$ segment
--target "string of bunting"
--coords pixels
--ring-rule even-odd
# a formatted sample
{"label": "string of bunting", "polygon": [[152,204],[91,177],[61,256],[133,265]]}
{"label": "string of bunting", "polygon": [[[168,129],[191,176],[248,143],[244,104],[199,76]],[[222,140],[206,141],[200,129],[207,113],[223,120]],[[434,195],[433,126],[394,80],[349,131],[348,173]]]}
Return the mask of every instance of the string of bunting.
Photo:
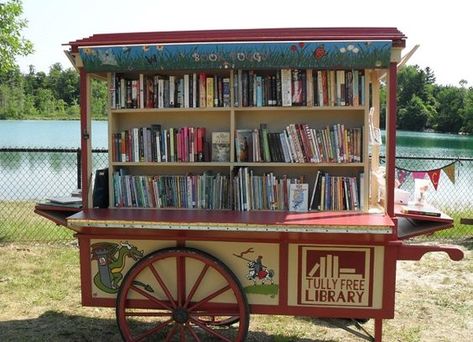
{"label": "string of bunting", "polygon": [[456,163],[462,163],[458,159],[440,168],[425,170],[412,170],[396,166],[397,178],[401,185],[405,182],[409,175],[412,175],[413,179],[424,179],[426,175],[428,175],[436,191],[437,189],[440,178],[441,172],[442,170],[448,177],[450,181],[454,184],[456,179],[455,173],[456,167]]}

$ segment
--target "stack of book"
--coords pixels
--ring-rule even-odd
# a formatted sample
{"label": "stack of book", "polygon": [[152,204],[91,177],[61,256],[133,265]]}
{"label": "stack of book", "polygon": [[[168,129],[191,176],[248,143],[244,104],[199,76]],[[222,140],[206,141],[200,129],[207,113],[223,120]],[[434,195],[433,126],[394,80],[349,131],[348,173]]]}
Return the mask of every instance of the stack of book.
{"label": "stack of book", "polygon": [[230,187],[228,176],[224,176],[219,174],[205,173],[201,175],[171,175],[167,176],[163,175],[158,176],[128,175],[125,170],[121,169],[113,173],[114,197],[114,207],[164,208],[188,208],[211,209],[231,209],[229,185]]}
{"label": "stack of book", "polygon": [[306,124],[290,124],[281,133],[274,133],[268,132],[267,124],[261,124],[259,129],[238,129],[235,133],[235,149],[237,162],[274,162],[297,163],[345,163],[362,162],[362,128],[345,128],[343,124],[337,124],[321,129],[312,129]]}
{"label": "stack of book", "polygon": [[209,161],[209,147],[205,137],[206,133],[206,129],[202,127],[164,128],[158,124],[147,127],[133,128],[113,134],[112,158],[116,162],[196,162]]}

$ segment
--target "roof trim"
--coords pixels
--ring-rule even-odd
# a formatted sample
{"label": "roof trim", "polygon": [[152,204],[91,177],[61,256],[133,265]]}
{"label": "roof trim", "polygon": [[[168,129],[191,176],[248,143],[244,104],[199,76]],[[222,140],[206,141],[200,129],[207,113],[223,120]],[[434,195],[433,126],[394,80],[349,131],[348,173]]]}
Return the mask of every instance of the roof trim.
{"label": "roof trim", "polygon": [[264,41],[274,41],[337,40],[389,40],[393,42],[393,47],[405,47],[405,42],[406,36],[396,28],[390,27],[355,28],[350,27],[343,28],[281,28],[259,29],[215,30],[175,31],[149,32],[119,33],[95,34],[89,37],[69,42],[63,45],[71,45],[71,52],[77,52],[79,47],[90,46],[107,46],[118,45],[172,43],[225,42]]}

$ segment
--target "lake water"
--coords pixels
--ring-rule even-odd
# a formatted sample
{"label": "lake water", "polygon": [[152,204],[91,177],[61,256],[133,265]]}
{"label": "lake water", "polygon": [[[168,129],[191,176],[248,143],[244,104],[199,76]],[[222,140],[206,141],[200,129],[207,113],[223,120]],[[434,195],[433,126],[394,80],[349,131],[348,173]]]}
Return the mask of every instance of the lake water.
{"label": "lake water", "polygon": [[[76,154],[52,153],[10,152],[0,154],[0,200],[36,200],[51,196],[67,195],[75,186],[77,177],[76,168]],[[0,148],[80,148],[80,121],[22,120],[6,120],[0,122]],[[473,136],[463,136],[446,134],[397,131],[397,156],[409,156],[457,158],[473,158]],[[448,193],[460,188],[469,189],[473,186],[473,162],[465,162],[463,166],[456,167],[464,170],[454,186],[444,174],[439,183],[439,191],[435,192],[433,197],[434,201],[445,201],[444,192]],[[414,158],[408,160],[398,159],[396,165],[409,170],[430,170],[436,168],[441,168],[450,162],[439,160],[418,160]],[[107,138],[108,126],[106,121],[92,121],[92,148],[104,149],[108,147]],[[107,166],[107,154],[95,154],[94,159],[94,169]],[[471,202],[471,196],[463,196],[460,201]],[[447,201],[453,205],[461,204],[457,199]],[[412,185],[409,180],[405,185],[408,191]]]}

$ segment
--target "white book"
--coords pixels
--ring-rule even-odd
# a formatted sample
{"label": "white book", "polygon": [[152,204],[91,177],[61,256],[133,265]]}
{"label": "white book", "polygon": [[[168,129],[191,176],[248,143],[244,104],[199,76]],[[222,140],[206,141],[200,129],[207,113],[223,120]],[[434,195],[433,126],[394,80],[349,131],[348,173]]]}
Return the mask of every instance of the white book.
{"label": "white book", "polygon": [[169,105],[170,107],[174,107],[175,103],[175,76],[169,76]]}
{"label": "white book", "polygon": [[164,79],[160,78],[158,81],[158,108],[164,108]]}
{"label": "white book", "polygon": [[126,83],[124,78],[121,78],[120,81],[120,104],[121,108],[126,108]]}
{"label": "white book", "polygon": [[110,107],[113,109],[117,108],[116,107],[116,88],[115,90],[116,82],[116,75],[115,73],[111,73],[111,79],[109,92],[110,96]]}
{"label": "white book", "polygon": [[289,211],[300,212],[306,212],[308,209],[308,192],[309,186],[305,183],[301,184],[290,184],[289,191]]}
{"label": "white book", "polygon": [[184,106],[185,108],[189,108],[189,98],[190,94],[189,87],[189,74],[185,74],[184,77]]}
{"label": "white book", "polygon": [[314,185],[312,194],[310,202],[309,209],[313,210],[313,205],[315,198],[316,191],[320,174],[320,170],[318,170],[315,177]]}
{"label": "white book", "polygon": [[193,73],[192,78],[193,76],[192,89],[192,100],[193,108],[197,108],[198,107],[197,102],[197,87],[198,81],[197,74],[195,73]]}
{"label": "white book", "polygon": [[318,92],[319,106],[324,106],[328,104],[324,103],[323,94],[323,90],[322,71],[319,70],[317,73],[317,81],[318,85],[317,86]]}
{"label": "white book", "polygon": [[292,90],[291,83],[292,85],[291,73],[291,69],[281,69],[281,84],[282,106],[292,106]]}
{"label": "white book", "polygon": [[334,106],[339,103],[337,101],[336,86],[337,88],[336,83],[338,79],[338,76],[336,76],[336,71],[332,70],[328,72],[328,87],[330,106]]}
{"label": "white book", "polygon": [[133,141],[132,143],[133,151],[132,155],[133,153],[132,161],[135,162],[139,162],[139,129],[137,128],[132,128],[132,137]]}
{"label": "white book", "polygon": [[312,69],[307,69],[306,72],[306,105],[308,106],[312,106],[314,105],[313,90],[313,74]]}

